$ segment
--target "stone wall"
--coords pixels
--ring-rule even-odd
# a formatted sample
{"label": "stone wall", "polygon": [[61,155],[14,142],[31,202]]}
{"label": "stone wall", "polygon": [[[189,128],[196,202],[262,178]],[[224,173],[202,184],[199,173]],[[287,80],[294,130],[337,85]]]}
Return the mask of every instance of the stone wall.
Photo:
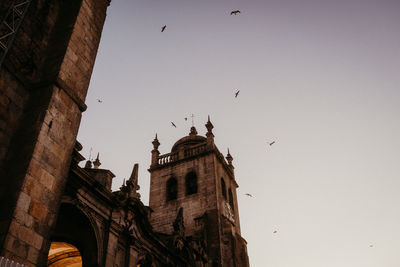
{"label": "stone wall", "polygon": [[0,191],[0,254],[29,266],[43,265],[47,259],[50,231],[54,225],[62,193],[65,185],[72,153],[81,118],[81,114],[86,108],[84,103],[95,59],[109,0],[89,0],[53,1],[37,0],[32,1],[25,18],[16,36],[13,44],[0,70]]}
{"label": "stone wall", "polygon": [[[162,233],[171,234],[173,231],[172,225],[180,208],[182,207],[184,215],[185,235],[192,235],[196,229],[195,218],[202,216],[208,210],[212,210],[217,208],[215,186],[214,163],[214,154],[209,154],[189,161],[185,161],[162,168],[156,170],[151,173],[150,194],[149,206],[154,211],[151,215],[151,222],[155,230]],[[192,195],[186,195],[185,190],[185,176],[192,171],[196,172],[198,186],[197,193]],[[166,181],[172,177],[176,178],[178,182],[178,194],[176,200],[167,201],[166,192]]]}

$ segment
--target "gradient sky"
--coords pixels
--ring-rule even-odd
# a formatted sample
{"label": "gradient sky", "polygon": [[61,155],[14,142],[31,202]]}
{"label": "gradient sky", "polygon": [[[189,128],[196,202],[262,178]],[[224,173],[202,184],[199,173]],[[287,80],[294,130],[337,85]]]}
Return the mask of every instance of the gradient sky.
{"label": "gradient sky", "polygon": [[[116,175],[112,189],[118,189],[124,178],[128,178],[135,162],[140,164],[139,180],[143,202],[148,204],[150,153],[155,132],[159,135],[161,153],[168,153],[176,140],[188,134],[191,123],[183,119],[193,113],[198,133],[204,135],[207,115],[211,115],[217,147],[225,154],[228,146],[234,159],[242,233],[247,242],[251,267],[400,267],[400,97],[400,0],[337,0],[333,1],[299,0],[113,0],[109,9],[87,99],[88,110],[84,113],[78,139],[84,146],[83,155],[88,158],[91,146],[95,155],[99,151],[103,169],[111,169]],[[235,8],[243,12],[236,16],[228,15]],[[168,26],[165,32],[159,32],[164,23]],[[266,142],[274,140],[275,144],[269,148]],[[235,100],[234,92],[240,89],[239,97]],[[174,121],[178,128],[171,127],[170,121]],[[245,197],[245,193],[254,194],[253,198]]]}

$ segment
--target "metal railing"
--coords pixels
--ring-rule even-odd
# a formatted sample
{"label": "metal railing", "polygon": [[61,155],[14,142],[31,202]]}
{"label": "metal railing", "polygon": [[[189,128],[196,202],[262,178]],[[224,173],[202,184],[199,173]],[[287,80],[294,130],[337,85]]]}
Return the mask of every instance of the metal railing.
{"label": "metal railing", "polygon": [[13,261],[0,256],[0,267],[25,267],[27,266],[19,263],[17,263]]}

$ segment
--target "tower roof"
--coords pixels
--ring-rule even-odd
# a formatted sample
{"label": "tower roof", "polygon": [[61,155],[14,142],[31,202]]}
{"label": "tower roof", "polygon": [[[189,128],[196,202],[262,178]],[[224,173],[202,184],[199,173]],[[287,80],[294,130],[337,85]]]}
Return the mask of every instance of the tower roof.
{"label": "tower roof", "polygon": [[207,142],[207,138],[203,137],[204,136],[197,135],[197,131],[195,127],[191,127],[191,130],[188,136],[186,136],[178,140],[173,146],[171,150],[171,152],[175,152],[179,150],[180,147],[186,147],[196,145],[201,143],[205,143]]}

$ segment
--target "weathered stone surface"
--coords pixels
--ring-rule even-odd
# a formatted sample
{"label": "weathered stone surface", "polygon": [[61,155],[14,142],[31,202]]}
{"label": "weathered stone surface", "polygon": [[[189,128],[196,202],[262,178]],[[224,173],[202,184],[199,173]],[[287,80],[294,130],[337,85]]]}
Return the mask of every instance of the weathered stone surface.
{"label": "weathered stone surface", "polygon": [[[206,242],[207,246],[208,264],[227,267],[236,266],[249,266],[247,255],[246,243],[240,234],[240,226],[236,192],[237,184],[235,180],[232,163],[233,158],[229,155],[227,163],[214,143],[212,131],[213,126],[209,120],[206,125],[208,131],[205,138],[197,135],[197,131],[193,126],[189,135],[177,141],[172,148],[170,153],[163,155],[159,155],[158,148],[159,143],[153,141],[154,149],[152,153],[152,163],[149,170],[151,174],[149,207],[153,210],[151,217],[151,223],[155,230],[164,234],[172,234],[174,230],[172,225],[180,209],[183,209],[185,231],[185,235]],[[194,172],[197,178],[197,192],[193,194],[187,194],[187,175]],[[168,194],[168,179],[177,179],[176,198],[171,200]]]}
{"label": "weathered stone surface", "polygon": [[[87,0],[53,1],[38,0],[32,2],[3,64],[0,69],[0,231],[0,254],[9,256],[21,263],[29,265],[42,265],[47,257],[47,248],[49,236],[65,185],[72,153],[81,118],[81,113],[86,107],[84,103],[109,2],[108,0]],[[3,1],[0,5],[0,18],[4,13],[11,2]],[[19,234],[12,233],[15,229],[19,229]]]}

